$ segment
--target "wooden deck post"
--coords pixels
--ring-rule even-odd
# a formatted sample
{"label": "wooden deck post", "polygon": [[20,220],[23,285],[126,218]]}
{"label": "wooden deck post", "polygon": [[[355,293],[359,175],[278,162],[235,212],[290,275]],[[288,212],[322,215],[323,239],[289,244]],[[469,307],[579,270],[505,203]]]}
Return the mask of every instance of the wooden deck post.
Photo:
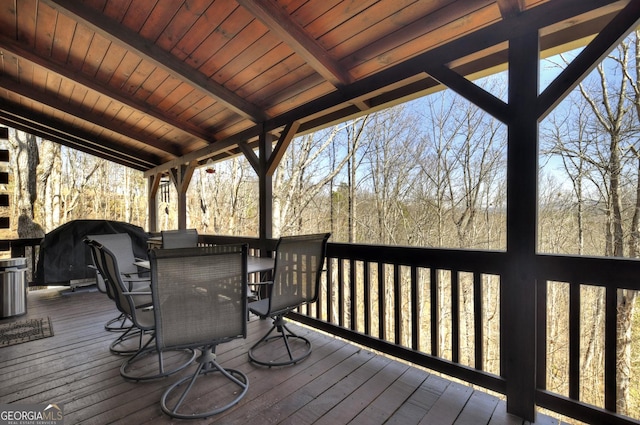
{"label": "wooden deck post", "polygon": [[273,138],[271,134],[262,129],[259,138],[259,164],[257,172],[259,179],[259,229],[260,249],[266,253],[266,240],[272,238],[273,226],[273,209],[272,176],[268,172],[268,164],[273,148]]}
{"label": "wooden deck post", "polygon": [[538,137],[538,115],[536,111],[539,81],[539,37],[537,31],[509,40],[509,95],[507,190],[507,272],[502,287],[501,301],[502,321],[501,345],[502,349],[502,373],[506,380],[507,411],[529,421],[535,421],[536,367],[536,276],[535,264],[537,247]]}
{"label": "wooden deck post", "polygon": [[160,182],[161,178],[161,174],[154,174],[149,176],[148,177],[148,231],[152,233],[157,232],[157,195]]}

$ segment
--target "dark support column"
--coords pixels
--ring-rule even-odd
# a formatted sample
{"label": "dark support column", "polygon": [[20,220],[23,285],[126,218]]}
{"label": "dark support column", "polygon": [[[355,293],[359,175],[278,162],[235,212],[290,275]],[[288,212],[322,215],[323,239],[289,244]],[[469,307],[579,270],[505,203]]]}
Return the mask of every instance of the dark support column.
{"label": "dark support column", "polygon": [[152,175],[148,177],[148,231],[152,233],[157,232],[157,194],[161,177],[159,173],[158,175]]}
{"label": "dark support column", "polygon": [[536,110],[539,81],[539,38],[536,31],[509,41],[509,104],[507,186],[507,244],[508,266],[501,293],[502,328],[502,372],[507,380],[507,411],[529,421],[535,421],[536,362],[536,276],[535,264],[537,247],[538,122]]}
{"label": "dark support column", "polygon": [[170,173],[171,179],[176,187],[177,195],[178,221],[178,229],[186,229],[187,225],[187,199],[186,194],[194,171],[198,161],[192,161],[191,163],[179,165],[177,168],[171,169]]}
{"label": "dark support column", "polygon": [[259,185],[259,230],[260,248],[264,253],[266,250],[266,240],[272,238],[273,224],[273,205],[272,182],[272,177],[267,172],[269,159],[272,153],[273,145],[272,134],[262,131],[260,136],[259,145],[259,165],[258,169]]}

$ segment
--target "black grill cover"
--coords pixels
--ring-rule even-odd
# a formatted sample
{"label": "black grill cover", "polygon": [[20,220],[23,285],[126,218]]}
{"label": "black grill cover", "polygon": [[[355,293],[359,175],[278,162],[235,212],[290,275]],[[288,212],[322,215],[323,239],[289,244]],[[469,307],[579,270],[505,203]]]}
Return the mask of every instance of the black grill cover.
{"label": "black grill cover", "polygon": [[147,239],[151,236],[138,226],[123,222],[103,220],[75,220],[61,226],[46,234],[40,246],[36,275],[33,281],[40,285],[57,284],[68,284],[72,280],[90,278],[95,278],[95,271],[88,267],[92,262],[89,249],[82,240],[88,235],[101,234],[128,233],[131,237],[135,258],[148,258],[147,251]]}

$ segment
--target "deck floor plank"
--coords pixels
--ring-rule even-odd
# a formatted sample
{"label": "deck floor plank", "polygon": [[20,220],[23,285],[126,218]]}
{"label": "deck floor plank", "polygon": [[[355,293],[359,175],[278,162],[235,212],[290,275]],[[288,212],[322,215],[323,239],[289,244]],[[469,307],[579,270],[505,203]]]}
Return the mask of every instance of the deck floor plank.
{"label": "deck floor plank", "polygon": [[[188,423],[219,424],[245,424],[250,423],[339,425],[344,424],[457,424],[522,425],[522,420],[506,413],[505,403],[496,397],[356,346],[345,341],[302,326],[292,325],[293,330],[312,340],[313,351],[310,357],[296,365],[270,368],[251,364],[246,352],[271,326],[270,321],[254,318],[249,322],[247,338],[220,345],[217,351],[218,360],[223,366],[243,371],[249,378],[249,391],[236,407],[214,417]],[[73,293],[57,288],[29,292],[27,313],[24,317],[0,319],[0,323],[50,316],[55,336],[0,349],[0,404],[61,403],[64,408],[66,424],[164,424],[175,423],[161,411],[159,401],[161,395],[169,385],[192,371],[195,366],[168,378],[143,383],[124,380],[118,371],[125,358],[109,352],[109,345],[118,335],[104,330],[104,323],[118,314],[113,303],[97,291],[83,288]],[[195,408],[207,404],[229,385],[226,381],[207,378],[195,391],[201,397],[191,404]],[[555,423],[553,419],[540,415],[538,424]]]}

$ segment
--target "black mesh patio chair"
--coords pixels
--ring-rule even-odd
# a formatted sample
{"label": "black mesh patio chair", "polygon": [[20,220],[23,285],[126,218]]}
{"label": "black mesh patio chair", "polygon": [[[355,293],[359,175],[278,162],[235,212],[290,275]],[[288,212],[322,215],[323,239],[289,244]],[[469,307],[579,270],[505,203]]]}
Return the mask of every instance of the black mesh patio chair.
{"label": "black mesh patio chair", "polygon": [[[90,236],[84,239],[89,249],[96,272],[97,285],[100,292],[106,293],[111,300],[113,300],[121,315],[107,322],[105,329],[109,331],[122,330],[121,334],[111,343],[109,348],[112,353],[122,355],[131,355],[137,352],[143,344],[143,340],[149,336],[136,326],[124,311],[125,306],[121,306],[119,296],[114,290],[111,284],[105,280],[103,256],[100,250],[102,244],[95,239],[99,239],[110,245],[112,249],[120,251],[127,247],[128,242],[130,248],[130,239],[128,235],[115,234],[111,235]],[[150,305],[152,301],[150,294],[150,277],[140,278],[135,274],[122,276],[123,280],[133,279],[130,283],[131,291],[144,292],[148,294],[137,298],[138,302],[145,305]]]}
{"label": "black mesh patio chair", "polygon": [[161,231],[162,244],[162,248],[165,249],[186,248],[198,246],[198,234],[196,229],[181,229],[177,230],[169,230]]}
{"label": "black mesh patio chair", "polygon": [[[147,273],[140,273],[140,269],[134,264],[137,259],[134,256],[131,238],[127,233],[117,233],[113,234],[104,234],[88,235],[84,240],[94,240],[108,247],[117,257],[121,273],[125,274],[126,278],[130,280],[132,285],[132,290],[137,290],[150,291],[150,278]],[[105,325],[105,330],[113,332],[125,332],[131,329],[133,325],[122,312],[119,316],[108,321]],[[112,300],[114,296],[104,281],[102,274],[98,271],[96,263],[97,259],[94,250],[89,247],[93,263],[90,267],[94,268],[96,272],[96,284],[99,291],[107,294]]]}
{"label": "black mesh patio chair", "polygon": [[168,361],[164,360],[166,352],[158,351],[153,343],[155,339],[155,323],[153,301],[150,291],[133,291],[120,272],[116,256],[105,246],[94,240],[88,240],[89,245],[96,248],[99,256],[98,267],[100,272],[115,296],[116,306],[140,331],[138,348],[134,354],[123,362],[120,369],[120,374],[126,379],[137,381],[151,380],[169,376],[189,366],[195,358],[196,354],[193,349],[183,349],[177,350],[169,357]]}
{"label": "black mesh patio chair", "polygon": [[[197,360],[198,366],[194,373],[179,380],[169,387],[161,397],[161,407],[166,414],[179,419],[203,418],[220,413],[236,405],[248,390],[248,378],[243,372],[223,368],[216,360],[216,345],[238,338],[245,338],[247,330],[247,245],[228,245],[208,247],[154,250],[150,252],[156,333],[156,343],[158,351],[188,347],[200,349],[201,354]],[[199,379],[214,372],[219,379]]]}
{"label": "black mesh patio chair", "polygon": [[[311,353],[312,348],[309,340],[292,332],[286,325],[285,316],[302,305],[315,302],[317,298],[326,251],[326,245],[330,234],[321,234],[283,237],[277,242],[273,281],[266,282],[268,297],[249,303],[249,311],[261,317],[270,317],[274,323],[266,335],[250,348],[248,355],[251,361],[261,365],[272,366],[282,366],[296,363],[308,357]],[[271,335],[275,329],[276,334]]]}

